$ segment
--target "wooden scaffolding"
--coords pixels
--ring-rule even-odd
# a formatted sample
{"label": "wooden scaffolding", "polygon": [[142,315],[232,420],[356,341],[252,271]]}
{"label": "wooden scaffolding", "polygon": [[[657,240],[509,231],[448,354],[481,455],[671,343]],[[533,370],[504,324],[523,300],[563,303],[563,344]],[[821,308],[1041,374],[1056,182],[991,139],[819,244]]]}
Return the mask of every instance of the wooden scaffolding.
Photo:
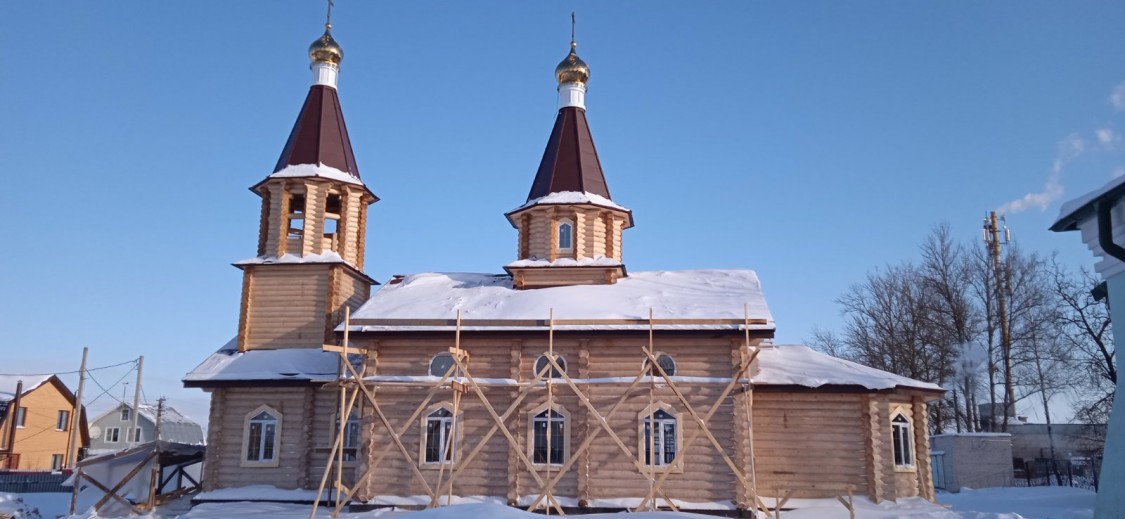
{"label": "wooden scaffolding", "polygon": [[[366,378],[367,350],[351,347],[349,340],[350,311],[346,310],[342,345],[324,345],[322,349],[340,354],[338,378],[329,385],[338,390],[338,425],[310,517],[314,517],[327,488],[334,518],[349,504],[361,486],[389,455],[401,455],[429,499],[428,508],[452,503],[454,483],[497,433],[504,436],[523,469],[538,485],[538,494],[526,510],[565,515],[564,508],[554,494],[555,487],[581,457],[598,440],[611,442],[631,460],[638,476],[648,481],[648,491],[634,511],[667,509],[679,512],[679,507],[666,491],[664,485],[686,454],[701,439],[718,453],[738,485],[736,501],[741,509],[761,511],[768,516],[771,512],[758,495],[753,453],[752,392],[749,371],[759,349],[751,345],[750,324],[761,324],[749,318],[746,306],[743,320],[655,320],[650,309],[647,343],[640,353],[641,367],[617,400],[609,408],[599,409],[560,364],[560,356],[555,353],[554,340],[556,326],[593,324],[589,321],[556,320],[551,310],[546,329],[548,336],[547,364],[537,369],[533,380],[513,384],[519,390],[502,413],[492,404],[469,368],[470,352],[461,347],[462,317],[457,311],[453,344],[448,349],[453,363],[437,381],[374,381]],[[705,409],[685,396],[678,381],[659,364],[654,344],[656,327],[665,324],[739,324],[745,333],[734,372],[717,398]],[[559,391],[571,392],[599,426],[589,430],[576,448],[571,449],[561,466],[533,463],[507,423],[532,393],[545,391],[548,411],[552,409]],[[419,468],[418,458],[404,445],[403,438],[440,393],[451,391],[453,432],[457,430],[462,398],[475,398],[492,420],[491,426],[455,464],[440,463],[436,484],[431,485]],[[661,465],[644,462],[609,424],[612,417],[630,397],[643,390],[646,382],[649,401],[647,424],[655,424],[657,385],[671,391],[684,410],[683,415],[697,426],[677,448],[672,462]],[[371,410],[376,427],[381,427],[392,443],[392,448],[368,454],[371,461],[350,488],[344,484],[344,442],[347,418],[358,404]],[[725,401],[737,393],[744,394],[741,411],[748,441],[748,464],[738,464],[711,431],[710,423]],[[423,398],[406,421],[395,426],[384,411],[376,390],[391,386],[427,389]],[[648,452],[656,456],[656,433],[648,434]],[[443,453],[451,450],[456,434],[447,434]],[[546,427],[547,452],[551,452],[552,427]],[[360,355],[363,360],[357,368],[349,355]]]}

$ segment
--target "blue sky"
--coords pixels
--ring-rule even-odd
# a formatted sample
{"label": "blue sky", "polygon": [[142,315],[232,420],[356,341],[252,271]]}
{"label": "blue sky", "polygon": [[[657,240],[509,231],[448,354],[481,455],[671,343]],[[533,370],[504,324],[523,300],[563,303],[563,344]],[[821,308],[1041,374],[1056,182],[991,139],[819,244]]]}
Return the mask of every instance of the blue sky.
{"label": "blue sky", "polygon": [[[502,215],[525,199],[557,109],[553,68],[568,50],[570,10],[578,11],[579,53],[592,69],[587,113],[614,200],[634,210],[637,227],[625,232],[624,255],[628,269],[747,268],[757,269],[777,323],[779,342],[801,342],[815,325],[833,329],[841,324],[835,298],[875,266],[916,258],[916,246],[934,224],[948,222],[958,237],[975,240],[983,213],[1035,193],[1037,205],[1009,212],[1009,225],[1022,245],[1079,266],[1093,263],[1077,235],[1047,232],[1060,202],[1097,187],[1125,170],[1125,47],[1119,43],[1125,15],[1123,2],[485,2],[366,2],[338,0],[333,32],[345,50],[339,91],[362,176],[382,200],[369,213],[367,270],[376,279],[418,271],[497,271],[515,257],[516,235]],[[1,5],[0,155],[4,160],[5,248],[0,257],[0,373],[76,370],[82,345],[91,347],[91,366],[112,364],[144,354],[147,398],[167,395],[180,410],[204,422],[206,394],[179,388],[178,378],[235,334],[241,274],[229,263],[255,255],[259,199],[246,189],[271,172],[310,83],[306,47],[322,30],[324,2],[74,2],[6,2]],[[94,374],[107,387],[125,372],[119,368]]]}

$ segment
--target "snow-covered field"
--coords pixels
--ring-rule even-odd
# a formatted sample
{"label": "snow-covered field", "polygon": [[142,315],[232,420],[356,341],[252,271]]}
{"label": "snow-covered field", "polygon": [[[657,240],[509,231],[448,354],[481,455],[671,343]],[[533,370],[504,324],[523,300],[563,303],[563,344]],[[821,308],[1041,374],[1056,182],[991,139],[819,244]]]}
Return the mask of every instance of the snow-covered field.
{"label": "snow-covered field", "polygon": [[[937,505],[917,498],[875,504],[861,498],[856,499],[856,518],[867,519],[1086,519],[1093,517],[1094,493],[1086,490],[1064,487],[1038,487],[1034,488],[996,488],[976,490],[965,489],[959,494],[939,493]],[[234,502],[201,504],[189,510],[181,503],[171,505],[146,517],[153,519],[235,519],[247,517],[264,517],[282,519],[303,519],[309,517],[310,506],[267,503]],[[543,517],[496,504],[467,504],[415,512],[380,511],[340,515],[345,518],[418,519],[539,519]],[[66,516],[70,494],[0,494],[0,513],[15,513],[19,519],[53,519]],[[791,500],[780,515],[787,519],[848,519],[846,508],[834,500]],[[630,514],[629,519],[671,519],[675,517],[703,517],[689,514],[651,513]],[[90,513],[77,514],[73,519],[95,519],[97,515]],[[316,517],[330,517],[330,511],[322,508]],[[584,516],[593,519],[611,514]]]}

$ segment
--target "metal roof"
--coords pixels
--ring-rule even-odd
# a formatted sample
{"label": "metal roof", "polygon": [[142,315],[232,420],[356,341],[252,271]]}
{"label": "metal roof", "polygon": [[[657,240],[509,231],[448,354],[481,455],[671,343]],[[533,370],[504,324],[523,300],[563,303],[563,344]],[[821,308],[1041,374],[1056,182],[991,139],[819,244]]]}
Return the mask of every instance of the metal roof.
{"label": "metal roof", "polygon": [[565,107],[559,110],[552,132],[528,197],[529,201],[552,193],[565,192],[588,192],[610,199],[610,195],[591,134],[586,119],[585,110],[575,107]]}
{"label": "metal roof", "polygon": [[308,164],[330,166],[358,178],[360,177],[340,105],[336,89],[322,85],[314,85],[310,89],[303,106],[273,172],[277,172],[289,166]]}

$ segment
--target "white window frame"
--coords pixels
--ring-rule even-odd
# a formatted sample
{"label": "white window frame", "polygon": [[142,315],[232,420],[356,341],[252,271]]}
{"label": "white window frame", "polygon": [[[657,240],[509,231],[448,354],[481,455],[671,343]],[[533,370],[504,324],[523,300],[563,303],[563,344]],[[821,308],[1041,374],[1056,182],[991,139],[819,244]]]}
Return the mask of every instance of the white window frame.
{"label": "white window frame", "polygon": [[[240,451],[240,467],[279,467],[283,419],[283,414],[269,405],[262,405],[245,415],[244,422],[242,447]],[[251,436],[252,427],[256,424],[260,426],[260,438],[257,448],[257,459],[250,460]],[[272,442],[272,458],[264,458],[267,443],[266,438],[270,435],[268,427],[273,421]],[[263,413],[267,414],[273,420],[256,418]]]}
{"label": "white window frame", "polygon": [[[544,375],[544,380],[549,379],[563,379],[561,375],[547,360],[548,353],[542,353],[535,361],[532,367],[532,378],[536,379],[541,369],[548,368]],[[556,361],[562,369],[562,373],[567,373],[568,369],[568,365],[564,356],[560,354],[555,354]],[[539,366],[541,361],[545,363],[543,366]]]}
{"label": "white window frame", "polygon": [[[671,406],[663,402],[657,402],[641,411],[638,415],[638,454],[640,462],[646,467],[651,466],[666,468],[671,464],[673,473],[683,473],[683,458],[680,451],[682,447],[682,424],[681,415]],[[650,416],[659,427],[659,431],[655,437],[655,452],[662,455],[651,458],[656,461],[655,466],[650,462],[649,441],[647,433]],[[673,425],[673,430],[671,439],[674,446],[673,457],[672,461],[667,461],[663,455],[668,438],[666,432],[665,425]],[[660,418],[652,416],[661,411],[667,414],[667,418]]]}
{"label": "white window frame", "polygon": [[[533,409],[527,413],[527,456],[535,467],[562,466],[570,458],[570,415],[565,408],[557,405],[550,407],[544,404]],[[538,437],[536,433],[537,425],[541,423],[549,425],[545,430],[551,437],[544,442],[541,446],[546,452],[544,456],[545,461],[540,462],[536,460],[537,441]],[[561,456],[558,462],[550,461],[550,451],[547,447],[548,442],[552,448],[561,445]],[[556,438],[551,432],[550,423],[561,423],[561,437]],[[538,416],[547,414],[551,411],[558,416]]]}
{"label": "white window frame", "polygon": [[107,443],[120,443],[120,427],[107,427],[103,436],[104,441]]}
{"label": "white window frame", "polygon": [[56,431],[68,431],[70,424],[70,410],[59,410],[57,415],[56,426]]}
{"label": "white window frame", "polygon": [[15,424],[16,428],[24,428],[26,425],[27,407],[17,407],[15,415]]}
{"label": "white window frame", "polygon": [[[459,412],[455,421],[451,403],[444,402],[431,405],[420,419],[419,467],[427,469],[439,469],[442,465],[455,466],[459,459],[459,446],[461,439],[461,428],[459,423],[463,414]],[[438,423],[440,435],[438,439],[439,455],[440,460],[432,461],[427,460],[427,451],[429,436],[429,425],[431,421]],[[449,416],[433,416],[441,411],[447,412]],[[448,441],[452,435],[452,444]]]}
{"label": "white window frame", "polygon": [[[556,236],[557,252],[573,252],[575,248],[576,233],[575,232],[576,228],[573,221],[569,218],[561,218],[557,221]],[[569,228],[569,247],[564,247],[562,243],[562,231],[565,226]]]}
{"label": "white window frame", "polygon": [[131,408],[127,407],[122,407],[120,415],[120,421],[125,422],[130,421],[131,417]]}
{"label": "white window frame", "polygon": [[64,462],[64,458],[62,454],[52,454],[52,458],[51,471],[57,471],[62,469]]}
{"label": "white window frame", "polygon": [[910,472],[916,469],[916,452],[913,435],[913,423],[909,413],[904,408],[895,408],[890,415],[891,442],[894,466],[896,471]]}
{"label": "white window frame", "polygon": [[143,443],[143,429],[139,426],[135,428],[129,428],[130,433],[128,437],[132,438],[133,443]]}

